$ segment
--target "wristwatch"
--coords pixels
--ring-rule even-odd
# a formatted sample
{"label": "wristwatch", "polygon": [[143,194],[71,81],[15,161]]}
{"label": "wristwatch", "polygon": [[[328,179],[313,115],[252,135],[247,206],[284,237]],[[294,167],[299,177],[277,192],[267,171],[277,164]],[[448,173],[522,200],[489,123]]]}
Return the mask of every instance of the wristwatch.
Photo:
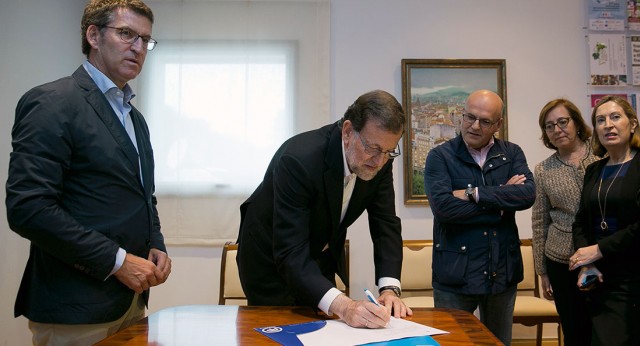
{"label": "wristwatch", "polygon": [[399,297],[400,297],[402,292],[400,288],[401,287],[391,285],[389,286],[384,286],[379,288],[379,294],[383,294],[381,293],[385,290],[392,290],[398,298]]}
{"label": "wristwatch", "polygon": [[471,201],[475,203],[475,188],[471,185],[473,184],[468,184],[468,186],[466,190],[465,189],[465,194],[469,199]]}

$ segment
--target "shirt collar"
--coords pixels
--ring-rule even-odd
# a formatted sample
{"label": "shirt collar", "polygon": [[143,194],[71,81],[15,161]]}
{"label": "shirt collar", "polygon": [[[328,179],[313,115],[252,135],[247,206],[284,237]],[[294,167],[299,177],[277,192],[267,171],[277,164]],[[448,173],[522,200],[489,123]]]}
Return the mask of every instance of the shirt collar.
{"label": "shirt collar", "polygon": [[344,171],[344,177],[355,175],[355,173],[352,173],[349,168],[346,157],[346,153],[344,145],[344,142],[341,137],[341,140],[342,152]]}
{"label": "shirt collar", "polygon": [[493,135],[490,139],[490,140],[487,145],[479,149],[475,149],[469,146],[467,142],[463,140],[464,143],[467,148],[470,152],[481,153],[485,153],[494,145],[495,141]]}
{"label": "shirt collar", "polygon": [[[118,89],[114,82],[108,78],[108,77],[89,62],[89,60],[85,60],[82,65],[104,95],[105,94],[114,88]],[[135,95],[127,82],[122,90],[124,94],[124,98],[125,102],[129,102]]]}

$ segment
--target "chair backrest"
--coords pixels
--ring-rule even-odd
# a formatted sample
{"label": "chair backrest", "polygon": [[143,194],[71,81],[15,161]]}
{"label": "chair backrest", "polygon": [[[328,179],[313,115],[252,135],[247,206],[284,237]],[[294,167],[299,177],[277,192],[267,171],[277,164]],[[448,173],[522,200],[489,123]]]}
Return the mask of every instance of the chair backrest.
{"label": "chair backrest", "polygon": [[[219,305],[247,305],[246,296],[242,288],[239,277],[239,273],[236,260],[236,256],[239,245],[232,242],[226,242],[223,248],[221,260],[221,267],[219,297]],[[336,274],[336,287],[348,296],[349,294],[349,287],[345,285],[343,281]],[[349,240],[347,239],[344,246],[347,277],[349,274]]]}
{"label": "chair backrest", "polygon": [[417,295],[422,296],[433,296],[432,277],[432,258],[433,240],[403,240],[403,259],[401,279],[403,297],[408,297]]}
{"label": "chair backrest", "polygon": [[525,294],[540,297],[538,276],[535,271],[532,247],[532,239],[521,239],[521,243],[520,248],[522,255],[524,271],[524,280],[517,285],[518,294]]}
{"label": "chair backrest", "polygon": [[238,246],[236,243],[228,242],[224,244],[221,260],[221,266],[219,298],[219,305],[247,305],[246,297],[241,286],[238,269],[236,261],[236,257]]}
{"label": "chair backrest", "polygon": [[[348,278],[350,274],[349,255],[349,239],[346,239],[345,242],[344,248],[345,254],[344,252],[346,267],[346,274]],[[340,278],[337,274],[335,277],[336,281],[336,288],[343,292],[348,296],[349,296],[349,287],[345,285],[345,284]]]}

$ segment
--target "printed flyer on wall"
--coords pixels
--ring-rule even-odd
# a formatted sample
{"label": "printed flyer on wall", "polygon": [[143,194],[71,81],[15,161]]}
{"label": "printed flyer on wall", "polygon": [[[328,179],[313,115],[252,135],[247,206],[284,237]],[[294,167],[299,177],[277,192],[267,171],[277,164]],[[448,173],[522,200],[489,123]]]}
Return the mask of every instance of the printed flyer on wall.
{"label": "printed flyer on wall", "polygon": [[623,86],[627,84],[627,56],[625,38],[624,34],[590,34],[588,38],[589,44],[591,85]]}
{"label": "printed flyer on wall", "polygon": [[632,85],[640,85],[640,36],[634,36],[636,35],[630,37],[631,47],[631,53],[632,63],[631,61],[632,69]]}
{"label": "printed flyer on wall", "polygon": [[636,31],[640,31],[640,0],[627,0],[628,27],[629,30]]}
{"label": "printed flyer on wall", "polygon": [[614,31],[624,31],[625,20],[627,17],[626,0],[589,0],[589,30]]}
{"label": "printed flyer on wall", "polygon": [[591,109],[593,109],[598,102],[603,98],[607,96],[612,96],[610,95],[621,97],[629,101],[630,101],[628,95],[623,93],[619,94],[613,94],[607,93],[609,94],[592,94],[590,95],[591,99]]}

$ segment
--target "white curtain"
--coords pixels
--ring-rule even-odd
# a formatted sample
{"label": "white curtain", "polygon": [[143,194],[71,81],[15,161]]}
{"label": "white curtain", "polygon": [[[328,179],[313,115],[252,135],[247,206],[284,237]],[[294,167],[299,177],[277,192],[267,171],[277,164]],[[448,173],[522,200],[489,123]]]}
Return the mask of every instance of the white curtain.
{"label": "white curtain", "polygon": [[155,13],[153,36],[159,43],[147,56],[145,67],[134,89],[138,93],[134,101],[144,114],[150,128],[156,164],[156,193],[163,233],[169,245],[216,245],[236,238],[240,221],[239,206],[259,184],[273,153],[284,140],[297,133],[319,127],[329,122],[329,0],[263,1],[166,1],[146,1]]}

